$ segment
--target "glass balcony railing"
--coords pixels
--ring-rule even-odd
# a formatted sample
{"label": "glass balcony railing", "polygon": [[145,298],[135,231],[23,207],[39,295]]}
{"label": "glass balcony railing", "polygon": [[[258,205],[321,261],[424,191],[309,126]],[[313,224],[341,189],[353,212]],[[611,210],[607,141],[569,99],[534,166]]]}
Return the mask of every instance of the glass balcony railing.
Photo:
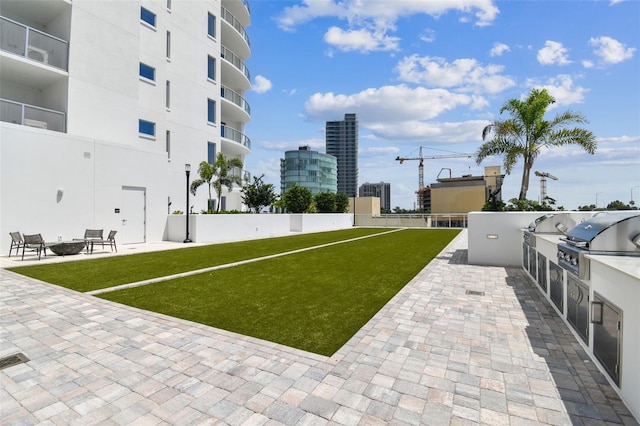
{"label": "glass balcony railing", "polygon": [[16,102],[4,99],[0,99],[0,121],[18,124],[38,128],[61,132],[65,132],[65,114],[62,112],[51,110],[39,107]]}
{"label": "glass balcony railing", "polygon": [[249,138],[245,135],[239,131],[226,125],[221,125],[221,137],[232,140],[244,146],[249,149],[251,149],[251,142]]}
{"label": "glass balcony railing", "polygon": [[231,175],[239,177],[242,179],[243,183],[250,183],[251,175],[249,171],[236,167],[232,167],[231,170]]}
{"label": "glass balcony railing", "polygon": [[250,73],[243,60],[236,56],[232,51],[228,49],[224,46],[221,46],[221,58],[229,62],[244,74],[246,78],[250,81]]}
{"label": "glass balcony railing", "polygon": [[232,102],[241,108],[249,115],[251,114],[250,107],[248,103],[242,96],[233,90],[228,88],[224,86],[221,86],[221,97],[228,100]]}
{"label": "glass balcony railing", "polygon": [[68,43],[62,40],[40,31],[4,17],[0,17],[0,49],[7,52],[50,66],[67,71],[68,65]]}
{"label": "glass balcony railing", "polygon": [[222,18],[238,31],[248,45],[250,46],[250,42],[248,34],[245,29],[241,24],[235,17],[235,16],[222,6],[221,10]]}

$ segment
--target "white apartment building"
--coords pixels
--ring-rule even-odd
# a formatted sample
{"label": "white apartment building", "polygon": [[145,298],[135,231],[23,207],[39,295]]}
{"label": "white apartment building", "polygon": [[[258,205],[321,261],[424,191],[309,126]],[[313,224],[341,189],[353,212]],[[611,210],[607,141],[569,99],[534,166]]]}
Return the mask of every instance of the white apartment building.
{"label": "white apartment building", "polygon": [[[245,135],[245,126],[250,120],[250,109],[243,95],[250,89],[250,76],[245,61],[251,54],[246,28],[251,24],[248,0],[124,0],[3,0],[0,9],[0,227],[0,254],[8,254],[10,241],[9,232],[41,233],[46,241],[67,240],[82,237],[86,228],[118,231],[118,244],[158,241],[164,238],[168,213],[187,209],[187,181],[184,164],[191,164],[190,180],[196,179],[199,162],[213,161],[217,153],[244,161],[251,151],[250,139]],[[208,191],[204,185],[188,200],[195,213],[207,208]],[[223,194],[222,209],[243,209],[238,188]],[[248,181],[248,172],[237,170]]]}

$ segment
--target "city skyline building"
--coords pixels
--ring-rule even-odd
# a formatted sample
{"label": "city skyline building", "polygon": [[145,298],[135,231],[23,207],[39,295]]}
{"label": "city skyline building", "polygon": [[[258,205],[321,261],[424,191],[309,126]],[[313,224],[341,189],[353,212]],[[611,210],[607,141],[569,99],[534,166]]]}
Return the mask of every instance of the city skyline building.
{"label": "city skyline building", "polygon": [[337,193],[337,161],[334,156],[310,150],[309,146],[302,146],[297,150],[293,150],[285,152],[285,158],[281,160],[281,195],[288,190],[295,184],[309,189],[313,195],[324,192]]}
{"label": "city skyline building", "polygon": [[391,210],[391,192],[390,183],[381,182],[377,183],[372,183],[366,182],[359,187],[358,197],[376,197],[380,198],[380,205],[381,209]]}
{"label": "city skyline building", "polygon": [[338,171],[337,183],[338,185],[337,191],[347,194],[350,197],[356,197],[358,189],[358,123],[356,114],[352,113],[346,113],[343,120],[335,121],[327,121],[325,129],[326,153],[337,158]]}
{"label": "city skyline building", "polygon": [[[247,30],[251,22],[247,0],[228,0],[202,2],[160,1],[113,2],[86,0],[3,1],[0,17],[3,31],[0,47],[0,167],[2,171],[1,232],[41,233],[47,241],[80,237],[86,228],[117,230],[120,244],[163,240],[168,212],[180,210],[197,212],[207,208],[208,191],[202,189],[187,199],[185,164],[191,164],[190,180],[198,178],[198,165],[203,161],[212,163],[218,153],[243,161],[251,152],[251,142],[244,129],[251,118],[251,110],[244,96],[251,87],[249,70],[244,62],[252,55]],[[222,192],[221,208],[242,209],[240,188]],[[244,170],[235,170],[247,182],[251,176]],[[8,251],[9,242],[2,239],[2,251]]]}

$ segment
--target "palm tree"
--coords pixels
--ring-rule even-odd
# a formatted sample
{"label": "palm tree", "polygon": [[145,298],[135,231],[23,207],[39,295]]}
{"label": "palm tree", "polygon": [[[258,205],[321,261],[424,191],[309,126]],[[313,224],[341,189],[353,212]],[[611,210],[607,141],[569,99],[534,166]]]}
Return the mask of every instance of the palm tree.
{"label": "palm tree", "polygon": [[[243,164],[241,160],[236,158],[228,159],[222,153],[218,153],[215,161],[212,165],[205,161],[200,162],[198,171],[200,178],[193,181],[190,189],[192,194],[195,195],[197,189],[203,184],[207,184],[209,192],[209,200],[211,200],[211,188],[215,189],[217,196],[217,207],[216,212],[220,211],[220,203],[223,187],[226,187],[229,191],[233,190],[233,184],[242,185],[242,179],[240,175],[234,173],[236,169],[242,170]],[[210,204],[208,202],[208,211],[212,212]]]}
{"label": "palm tree", "polygon": [[555,103],[555,99],[544,89],[533,89],[525,100],[512,99],[506,102],[500,110],[500,114],[506,111],[510,113],[511,118],[504,120],[497,120],[483,128],[482,136],[483,142],[493,129],[494,135],[493,139],[484,143],[478,150],[476,154],[476,161],[479,165],[486,157],[499,154],[504,154],[503,162],[506,174],[510,174],[519,157],[523,157],[524,167],[519,200],[525,200],[528,188],[531,168],[542,147],[551,147],[572,144],[578,145],[590,154],[594,154],[597,148],[597,144],[595,136],[592,132],[581,128],[566,128],[572,123],[588,123],[586,117],[579,113],[569,111],[559,114],[551,121],[544,120],[544,116],[549,105]]}

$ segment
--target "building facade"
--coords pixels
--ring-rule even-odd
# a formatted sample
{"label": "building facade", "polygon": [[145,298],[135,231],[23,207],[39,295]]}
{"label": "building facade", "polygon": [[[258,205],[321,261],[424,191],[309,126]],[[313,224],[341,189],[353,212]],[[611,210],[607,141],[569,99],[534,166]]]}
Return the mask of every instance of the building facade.
{"label": "building facade", "polygon": [[[149,0],[118,2],[83,0],[2,0],[2,39],[0,43],[0,164],[2,172],[1,193],[1,232],[41,233],[46,241],[82,237],[85,228],[117,230],[120,244],[162,240],[167,213],[177,210],[198,212],[207,208],[208,191],[201,189],[187,202],[185,164],[191,164],[191,179],[197,178],[199,162],[213,162],[218,153],[244,161],[252,146],[243,129],[250,120],[250,108],[243,96],[250,87],[250,75],[245,62],[251,52],[246,28],[251,24],[248,0],[194,1]],[[242,209],[240,189],[222,193],[226,209]],[[8,243],[2,240],[2,252],[8,251]],[[235,171],[248,180],[246,171]]]}
{"label": "building facade", "polygon": [[492,194],[498,202],[501,200],[501,188],[504,177],[500,170],[500,166],[489,166],[484,168],[484,176],[475,176],[469,175],[460,177],[444,178],[437,179],[437,183],[430,184],[431,206],[431,214],[450,213],[468,213],[474,211],[481,211],[486,202],[490,201]]}
{"label": "building facade", "polygon": [[338,192],[346,193],[348,196],[353,197],[357,195],[358,185],[358,124],[356,114],[345,114],[344,120],[338,121],[327,121],[325,130],[326,146],[326,153],[336,157],[338,166]]}
{"label": "building facade", "polygon": [[294,150],[285,152],[285,158],[281,160],[281,193],[286,192],[295,184],[309,189],[313,195],[323,192],[337,193],[337,159],[333,156],[315,151],[311,151],[308,146],[302,146],[298,150]]}
{"label": "building facade", "polygon": [[359,187],[359,197],[376,197],[380,198],[380,208],[384,210],[391,211],[391,194],[390,183],[381,182],[379,183],[372,183],[366,182]]}

